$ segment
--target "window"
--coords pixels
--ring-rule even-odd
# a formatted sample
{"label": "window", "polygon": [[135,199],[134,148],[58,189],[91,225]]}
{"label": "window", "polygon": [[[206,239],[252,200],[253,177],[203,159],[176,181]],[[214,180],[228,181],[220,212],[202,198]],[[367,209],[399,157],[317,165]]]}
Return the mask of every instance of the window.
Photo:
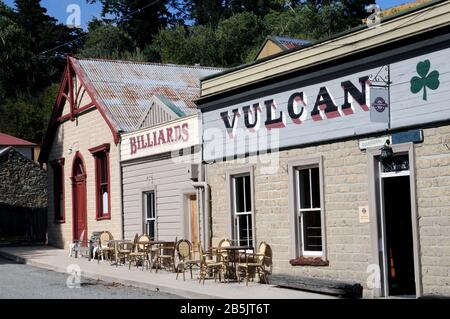
{"label": "window", "polygon": [[53,195],[54,215],[54,219],[56,223],[61,223],[65,222],[65,215],[64,192],[64,158],[57,160],[50,163],[53,173]]}
{"label": "window", "polygon": [[234,239],[239,246],[253,246],[253,220],[252,207],[251,185],[250,174],[235,176],[232,178],[233,210],[233,233]]}
{"label": "window", "polygon": [[321,195],[320,174],[318,166],[305,167],[307,168],[296,169],[297,199],[297,204],[296,215],[298,226],[298,238],[301,249],[301,255],[308,256],[322,256],[322,224]]}
{"label": "window", "polygon": [[156,238],[156,210],[155,193],[156,192],[153,191],[149,192],[145,192],[144,195],[144,212],[145,228],[144,232],[152,239],[150,240],[155,240]]}
{"label": "window", "polygon": [[95,162],[96,184],[96,201],[97,219],[110,219],[110,183],[109,160],[109,144],[105,144],[103,145],[89,150],[94,155]]}

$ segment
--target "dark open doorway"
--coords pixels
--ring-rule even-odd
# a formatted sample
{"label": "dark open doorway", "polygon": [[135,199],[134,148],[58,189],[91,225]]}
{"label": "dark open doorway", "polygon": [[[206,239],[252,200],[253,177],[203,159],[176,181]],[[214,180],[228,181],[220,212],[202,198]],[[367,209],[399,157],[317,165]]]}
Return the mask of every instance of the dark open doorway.
{"label": "dark open doorway", "polygon": [[411,209],[410,176],[396,176],[383,178],[383,188],[386,242],[385,243],[386,255],[386,261],[389,295],[415,295],[416,291],[414,265],[413,241]]}

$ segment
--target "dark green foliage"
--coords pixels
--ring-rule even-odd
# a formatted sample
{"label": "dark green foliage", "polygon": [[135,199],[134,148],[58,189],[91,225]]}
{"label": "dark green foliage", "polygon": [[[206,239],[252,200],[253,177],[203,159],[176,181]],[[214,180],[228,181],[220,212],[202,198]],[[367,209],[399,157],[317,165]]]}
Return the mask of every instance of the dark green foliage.
{"label": "dark green foliage", "polygon": [[0,131],[36,142],[41,142],[56,96],[67,54],[76,54],[81,57],[163,62],[180,64],[229,67],[252,62],[267,35],[280,35],[312,40],[322,39],[360,24],[369,15],[364,8],[374,0],[371,0],[184,0],[85,0],[89,3],[98,3],[102,4],[103,18],[90,21],[87,35],[78,29],[71,29],[47,15],[39,0],[15,0],[16,9],[12,10],[0,1]]}
{"label": "dark green foliage", "polygon": [[40,142],[46,128],[48,117],[55,100],[54,88],[51,83],[59,83],[65,63],[64,53],[74,53],[80,43],[75,41],[69,45],[60,47],[45,54],[40,54],[67,42],[77,39],[82,33],[76,29],[70,29],[64,25],[60,24],[53,18],[48,16],[45,9],[40,6],[40,1],[32,0],[15,0],[16,7],[14,11],[0,2],[0,131],[36,142]]}
{"label": "dark green foliage", "polygon": [[154,35],[157,34],[160,28],[164,28],[168,23],[172,16],[167,7],[167,0],[162,0],[155,2],[155,0],[87,0],[89,4],[98,2],[102,4],[102,15],[104,16],[108,14],[115,16],[115,21],[120,28],[129,34],[136,43],[139,48],[143,48],[151,43]]}

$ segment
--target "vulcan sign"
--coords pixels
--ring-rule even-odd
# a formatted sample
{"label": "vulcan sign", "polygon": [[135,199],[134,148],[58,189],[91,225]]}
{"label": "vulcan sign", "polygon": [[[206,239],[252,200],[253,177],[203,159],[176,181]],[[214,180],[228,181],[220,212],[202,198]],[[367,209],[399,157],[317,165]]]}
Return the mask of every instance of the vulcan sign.
{"label": "vulcan sign", "polygon": [[[259,101],[250,105],[244,105],[239,108],[235,108],[230,111],[225,111],[220,113],[223,122],[231,138],[235,137],[235,131],[238,126],[238,123],[243,114],[244,126],[251,132],[255,132],[263,126],[270,130],[276,128],[286,128],[288,119],[295,124],[302,124],[309,118],[316,122],[324,120],[328,120],[350,115],[355,113],[357,107],[366,112],[369,111],[368,105],[369,100],[370,84],[368,76],[363,76],[358,79],[359,83],[355,84],[351,81],[347,80],[341,82],[341,88],[340,92],[333,92],[326,86],[321,86],[317,92],[308,92],[300,90],[291,93],[287,96],[283,96],[288,100],[277,100],[274,98],[270,98]],[[335,98],[338,94],[342,96],[342,104],[338,104]],[[264,112],[265,116],[264,122],[262,119]],[[311,99],[314,103],[310,103]]]}

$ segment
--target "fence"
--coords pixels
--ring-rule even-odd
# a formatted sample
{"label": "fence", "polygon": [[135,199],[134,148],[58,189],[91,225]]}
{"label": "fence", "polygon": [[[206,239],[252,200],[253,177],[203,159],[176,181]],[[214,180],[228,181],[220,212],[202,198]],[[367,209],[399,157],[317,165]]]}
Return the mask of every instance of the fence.
{"label": "fence", "polygon": [[45,242],[47,235],[47,208],[34,208],[22,207],[0,204],[0,241],[16,241],[39,242]]}

